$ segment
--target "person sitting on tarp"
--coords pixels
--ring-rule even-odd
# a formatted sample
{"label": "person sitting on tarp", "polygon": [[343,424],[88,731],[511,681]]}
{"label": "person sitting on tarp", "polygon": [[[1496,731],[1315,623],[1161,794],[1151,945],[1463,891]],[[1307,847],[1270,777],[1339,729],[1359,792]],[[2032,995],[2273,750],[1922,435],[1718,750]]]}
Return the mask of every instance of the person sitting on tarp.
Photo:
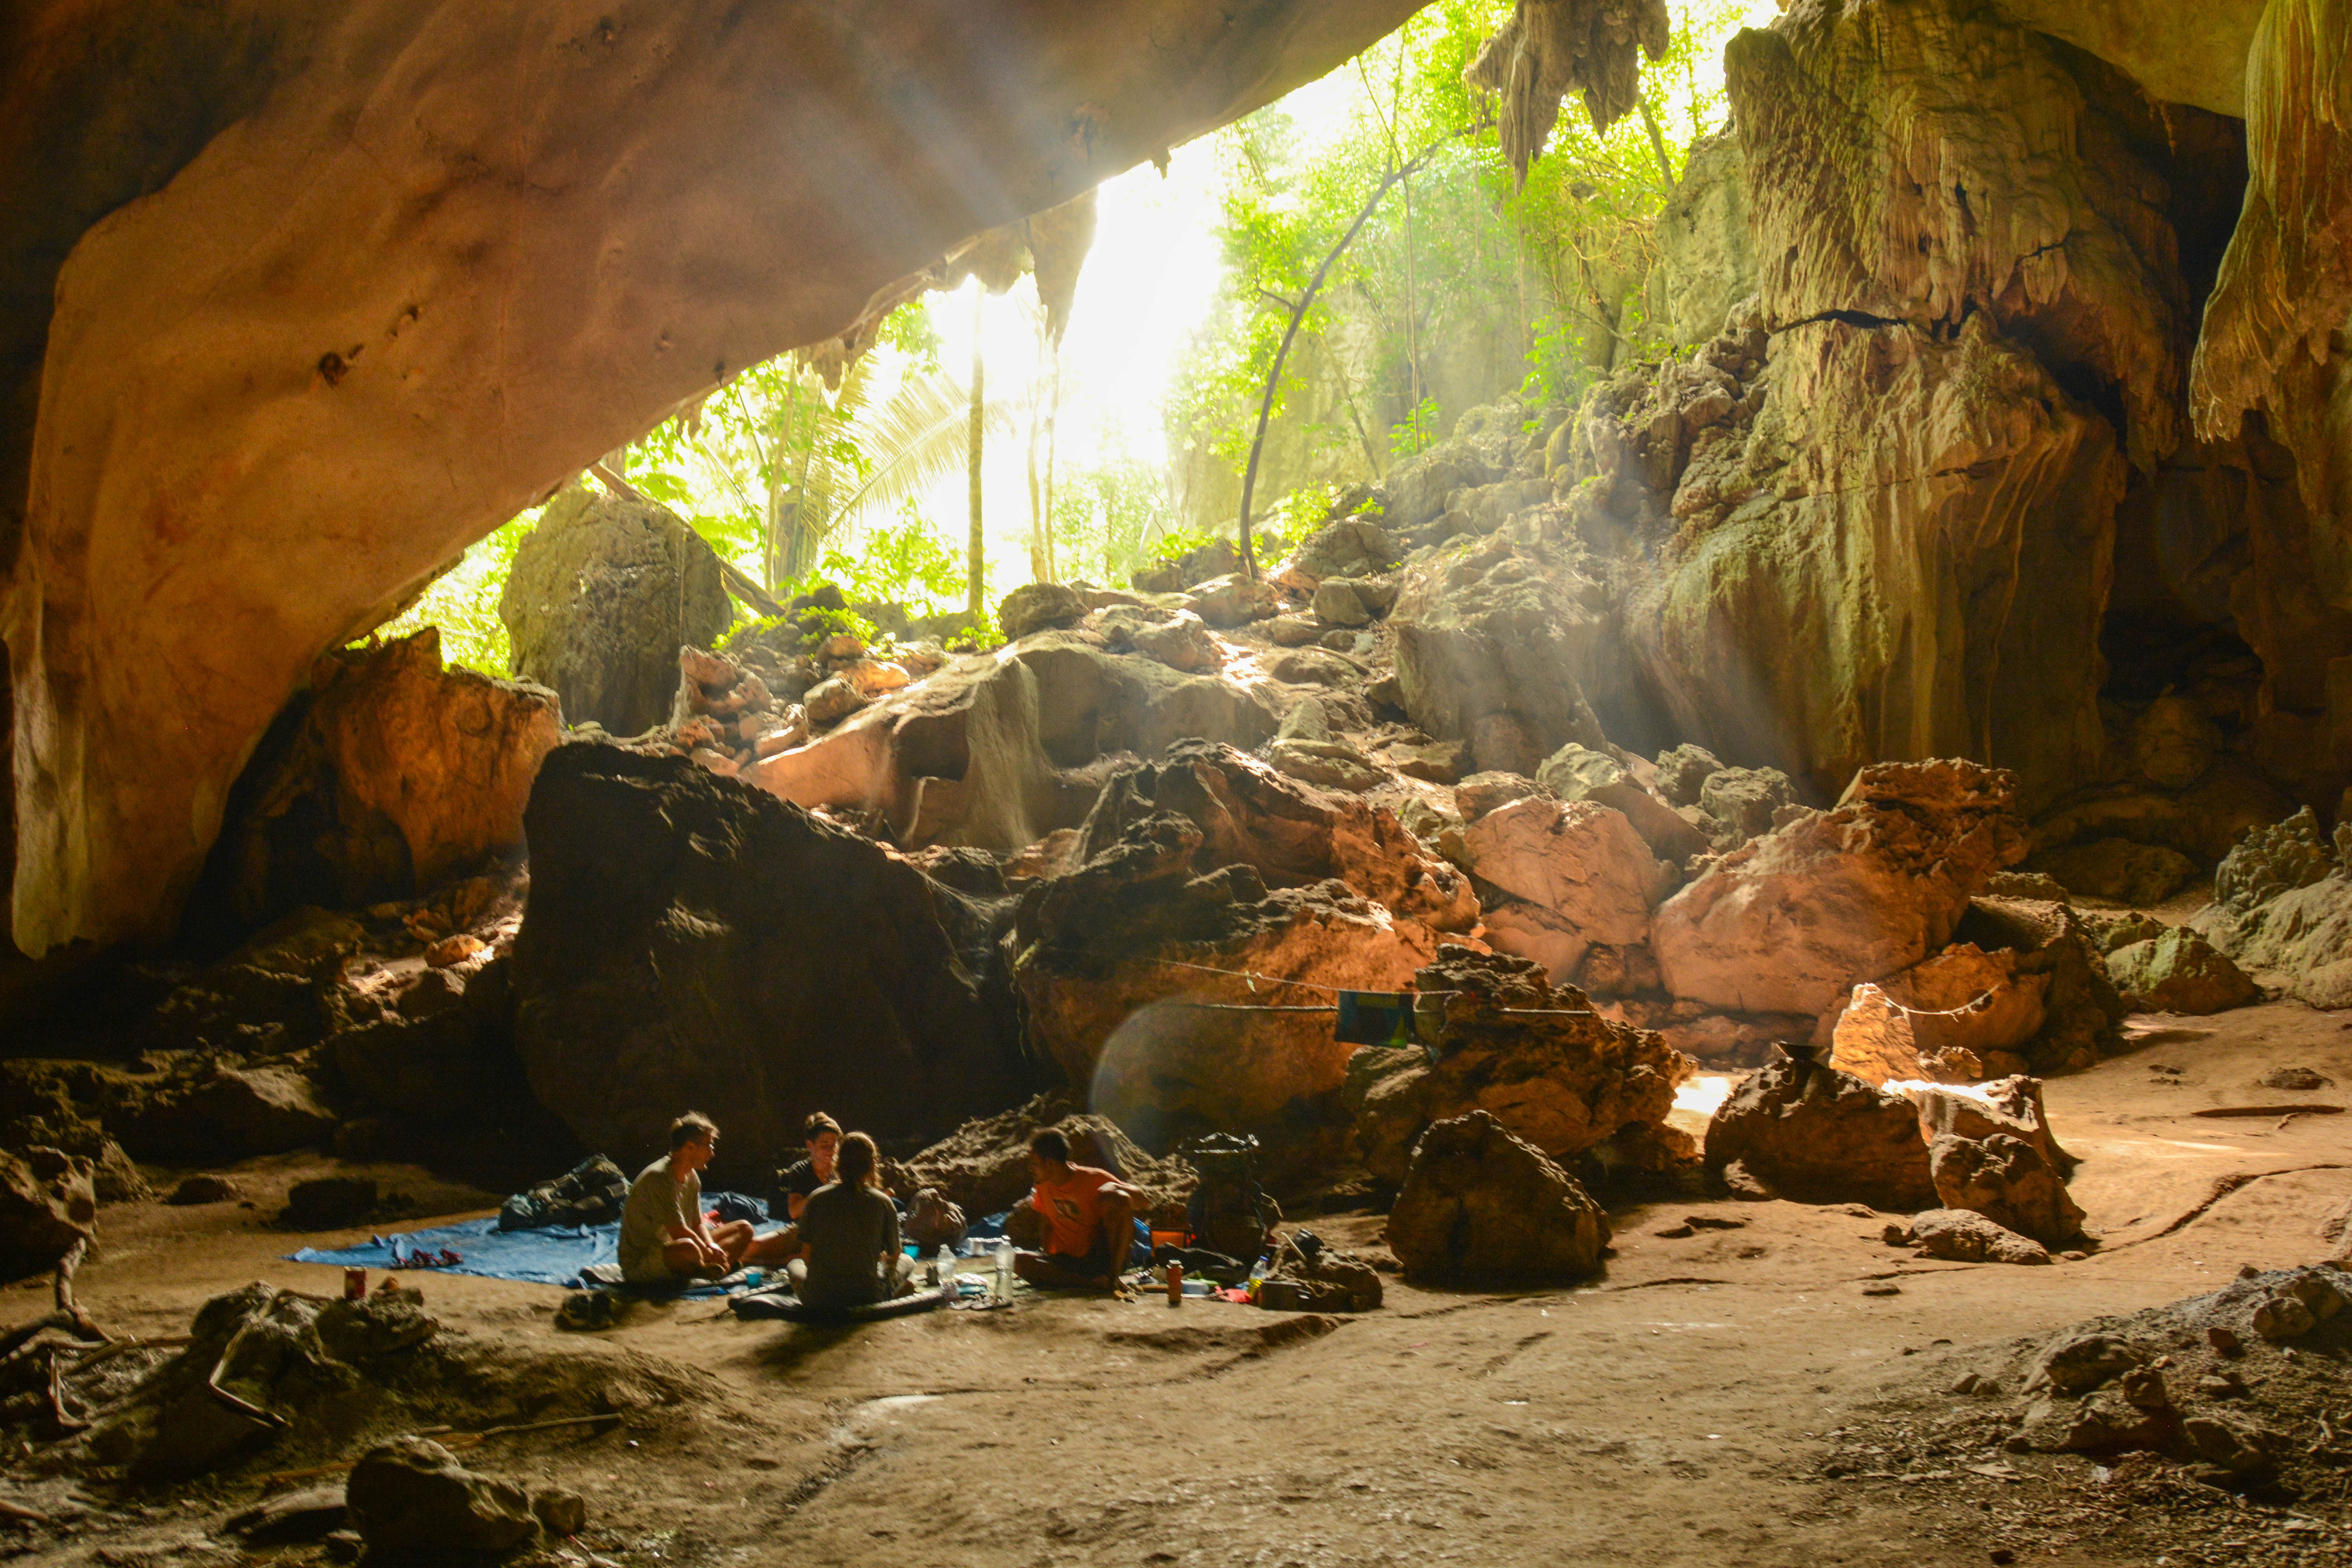
{"label": "person sitting on tarp", "polygon": [[800,1209],[798,1230],[803,1254],[785,1265],[796,1295],[807,1306],[831,1309],[866,1305],[903,1293],[910,1285],[915,1262],[903,1254],[897,1207],[879,1188],[877,1147],[867,1134],[854,1131],[839,1138],[834,1181],[811,1194]]}
{"label": "person sitting on tarp", "polygon": [[775,1196],[785,1211],[783,1217],[798,1222],[807,1199],[821,1187],[835,1181],[835,1160],[842,1136],[841,1125],[827,1113],[820,1111],[811,1114],[804,1122],[803,1136],[806,1157],[777,1173]]}
{"label": "person sitting on tarp", "polygon": [[617,1250],[624,1279],[634,1284],[719,1278],[748,1263],[780,1263],[787,1243],[781,1232],[760,1237],[750,1220],[713,1226],[702,1209],[700,1174],[715,1153],[719,1134],[715,1122],[698,1111],[687,1111],[671,1124],[671,1152],[647,1166],[633,1182],[624,1205]]}
{"label": "person sitting on tarp", "polygon": [[1148,1195],[1103,1169],[1071,1163],[1069,1141],[1061,1132],[1048,1128],[1031,1137],[1028,1156],[1034,1184],[1031,1202],[1045,1229],[1044,1253],[1020,1252],[1014,1258],[1016,1274],[1031,1285],[1046,1289],[1109,1289],[1122,1271],[1132,1242],[1134,1215],[1149,1205]]}

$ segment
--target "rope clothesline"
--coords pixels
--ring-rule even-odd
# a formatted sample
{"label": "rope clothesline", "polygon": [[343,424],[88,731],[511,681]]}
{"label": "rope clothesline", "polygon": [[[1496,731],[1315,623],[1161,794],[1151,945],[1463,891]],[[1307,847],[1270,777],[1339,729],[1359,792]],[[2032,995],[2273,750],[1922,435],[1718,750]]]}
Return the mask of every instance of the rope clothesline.
{"label": "rope clothesline", "polygon": [[[1241,979],[1253,983],[1262,980],[1269,984],[1291,985],[1339,995],[1349,989],[1311,982],[1162,958],[1147,958],[1142,961]],[[1218,1003],[1166,997],[1160,1004],[1204,1010],[1300,1014],[1337,1014],[1337,1005],[1286,1005]],[[1496,1010],[1515,1016],[1589,1017],[1597,1016],[1593,1009],[1528,1009],[1507,1008]],[[1453,995],[1459,993],[1433,991],[1393,994],[1433,997]]]}

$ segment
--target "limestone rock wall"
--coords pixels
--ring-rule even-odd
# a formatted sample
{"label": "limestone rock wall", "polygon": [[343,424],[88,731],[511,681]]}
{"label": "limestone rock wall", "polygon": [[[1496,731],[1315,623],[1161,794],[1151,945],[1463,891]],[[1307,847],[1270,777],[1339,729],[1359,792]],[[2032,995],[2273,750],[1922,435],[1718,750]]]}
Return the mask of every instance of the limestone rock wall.
{"label": "limestone rock wall", "polygon": [[1971,754],[2012,765],[2047,798],[2098,761],[2103,740],[2095,704],[2104,672],[2095,637],[2125,470],[2107,424],[2067,396],[2035,361],[1973,317],[1948,341],[1916,328],[1814,321],[1777,334],[1761,384],[1762,407],[1721,478],[1696,456],[1671,502],[1683,523],[1633,595],[1627,620],[1676,729],[1729,755],[1778,767],[1831,795],[1864,763],[1882,758]]}

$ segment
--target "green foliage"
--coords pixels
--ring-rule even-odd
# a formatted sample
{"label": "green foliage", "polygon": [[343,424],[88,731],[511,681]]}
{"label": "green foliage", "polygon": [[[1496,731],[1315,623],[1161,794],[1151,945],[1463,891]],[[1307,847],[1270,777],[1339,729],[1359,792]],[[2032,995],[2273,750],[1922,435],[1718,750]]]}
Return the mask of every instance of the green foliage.
{"label": "green foliage", "polygon": [[829,550],[818,567],[819,575],[838,584],[852,601],[898,604],[931,610],[959,603],[964,594],[966,562],[943,546],[908,504],[901,528],[868,531],[858,555]]}
{"label": "green foliage", "polygon": [[941,339],[931,318],[926,298],[919,298],[893,311],[882,323],[877,342],[908,359],[921,373],[935,374],[940,370]]}
{"label": "green foliage", "polygon": [[1404,418],[1390,427],[1389,440],[1391,456],[1400,460],[1423,451],[1440,438],[1441,410],[1435,397],[1428,397],[1410,410]]}
{"label": "green foliage", "polygon": [[1262,563],[1278,562],[1296,552],[1307,535],[1325,523],[1338,501],[1338,487],[1326,481],[1299,486],[1268,509],[1254,524],[1253,532],[1256,556]]}
{"label": "green foliage", "polygon": [[[885,353],[863,355],[841,373],[837,386],[827,386],[814,363],[800,354],[785,354],[746,371],[696,407],[666,423],[630,447],[630,482],[679,510],[714,547],[757,578],[777,585],[818,570],[828,551],[856,546],[863,521],[921,495],[964,463],[969,400],[962,381],[944,371],[939,358],[940,339],[919,299],[887,317],[877,337]],[[1015,411],[1000,398],[983,412],[992,435],[1013,429]],[[716,510],[693,510],[705,497],[722,501]]]}
{"label": "green foliage", "polygon": [[1148,560],[1154,563],[1170,563],[1177,561],[1192,551],[1209,545],[1221,536],[1207,530],[1193,529],[1171,531],[1153,541],[1145,553]]}
{"label": "green foliage", "polygon": [[1347,68],[1346,129],[1325,142],[1304,138],[1288,105],[1278,103],[1218,134],[1224,175],[1220,228],[1227,271],[1225,290],[1168,404],[1169,443],[1240,469],[1246,459],[1269,367],[1298,292],[1388,171],[1435,142],[1428,162],[1378,205],[1300,325],[1302,337],[1332,346],[1318,363],[1294,348],[1272,404],[1276,416],[1298,401],[1311,374],[1332,384],[1353,426],[1307,430],[1311,462],[1389,439],[1367,458],[1383,465],[1424,448],[1461,409],[1440,405],[1440,384],[1459,385],[1465,346],[1495,342],[1496,383],[1521,380],[1520,396],[1534,406],[1570,404],[1614,366],[1661,349],[1641,300],[1656,252],[1654,226],[1689,142],[1720,122],[1726,107],[1715,60],[1744,8],[1739,0],[1702,0],[1678,8],[1668,57],[1643,66],[1644,104],[1661,141],[1638,112],[1600,134],[1572,100],[1522,190],[1502,161],[1491,128],[1454,139],[1450,133],[1490,121],[1495,106],[1463,82],[1464,68],[1512,9],[1507,0],[1440,0]]}
{"label": "green foliage", "polygon": [[[814,644],[833,636],[846,633],[871,647],[883,639],[877,626],[870,619],[850,609],[834,610],[813,606],[795,613],[791,618],[799,628],[804,641]],[[811,578],[809,585],[800,590],[806,593],[823,580]]]}
{"label": "green foliage", "polygon": [[451,569],[432,581],[409,608],[376,631],[384,639],[407,636],[427,626],[438,626],[444,660],[503,679],[513,673],[509,637],[498,614],[498,605],[522,541],[540,518],[540,508],[517,516],[467,549]]}
{"label": "green foliage", "polygon": [[1064,473],[1055,483],[1055,525],[1067,577],[1123,584],[1145,558],[1146,541],[1167,509],[1166,482],[1160,470],[1132,457],[1126,455]]}

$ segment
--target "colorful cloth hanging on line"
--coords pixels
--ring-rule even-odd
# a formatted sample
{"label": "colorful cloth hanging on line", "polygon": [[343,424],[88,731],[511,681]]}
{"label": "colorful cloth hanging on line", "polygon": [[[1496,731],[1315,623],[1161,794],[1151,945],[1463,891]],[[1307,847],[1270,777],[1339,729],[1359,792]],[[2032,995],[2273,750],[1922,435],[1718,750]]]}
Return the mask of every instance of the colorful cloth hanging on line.
{"label": "colorful cloth hanging on line", "polygon": [[1363,1045],[1403,1047],[1416,1044],[1413,999],[1410,994],[1340,991],[1338,995],[1338,1015],[1335,1037],[1338,1042]]}

